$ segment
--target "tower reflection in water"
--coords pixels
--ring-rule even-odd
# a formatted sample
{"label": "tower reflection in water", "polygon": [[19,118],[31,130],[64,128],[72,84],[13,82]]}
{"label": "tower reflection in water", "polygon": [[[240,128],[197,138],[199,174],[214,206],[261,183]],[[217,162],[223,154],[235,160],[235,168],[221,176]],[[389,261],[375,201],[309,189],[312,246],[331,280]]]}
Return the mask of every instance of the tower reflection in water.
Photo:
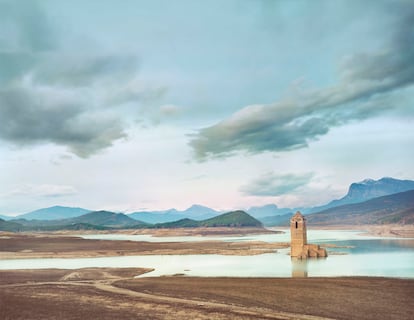
{"label": "tower reflection in water", "polygon": [[301,278],[308,277],[308,263],[307,259],[297,259],[293,258],[291,259],[292,267],[292,278]]}

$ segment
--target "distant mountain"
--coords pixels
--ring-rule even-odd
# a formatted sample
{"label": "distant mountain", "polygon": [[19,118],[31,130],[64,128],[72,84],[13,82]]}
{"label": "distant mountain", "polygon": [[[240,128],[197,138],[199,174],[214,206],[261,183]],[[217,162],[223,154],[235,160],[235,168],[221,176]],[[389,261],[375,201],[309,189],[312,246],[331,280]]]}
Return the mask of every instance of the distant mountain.
{"label": "distant mountain", "polygon": [[267,205],[263,207],[253,207],[248,210],[248,213],[261,221],[265,225],[289,225],[289,214],[299,211],[306,215],[326,210],[348,204],[359,203],[379,197],[398,193],[411,190],[414,190],[414,181],[410,180],[402,180],[386,177],[378,180],[366,179],[360,182],[353,183],[349,186],[348,193],[340,199],[332,201],[325,205],[315,207],[303,208],[295,208],[291,209],[287,208],[279,208],[275,205]]}
{"label": "distant mountain", "polygon": [[331,208],[343,205],[362,202],[375,198],[411,190],[414,190],[414,181],[410,180],[401,180],[388,177],[383,178],[378,180],[366,179],[360,182],[354,183],[351,184],[346,195],[340,199],[331,201],[326,205],[310,208],[303,210],[304,214],[319,212]]}
{"label": "distant mountain", "polygon": [[0,214],[0,219],[7,221],[12,219],[16,217],[11,216],[1,215]]}
{"label": "distant mountain", "polygon": [[256,207],[252,207],[247,210],[247,213],[256,218],[257,219],[259,219],[271,216],[277,216],[292,212],[292,209],[288,208],[279,208],[274,204],[269,204],[264,206]]}
{"label": "distant mountain", "polygon": [[209,219],[198,221],[187,218],[182,219],[178,221],[159,224],[154,225],[155,228],[173,228],[196,227],[262,227],[262,223],[243,211],[233,211]]}
{"label": "distant mountain", "polygon": [[383,224],[387,223],[410,224],[414,224],[414,190],[408,191],[380,197],[375,198],[364,202],[339,206],[325,210],[320,212],[307,215],[308,224],[313,225],[348,225],[371,224]]}
{"label": "distant mountain", "polygon": [[[94,211],[75,218],[55,220],[36,220],[16,219],[7,222],[17,223],[20,227],[21,230],[44,230],[48,231],[57,230],[72,230],[85,229],[98,230],[126,228],[138,228],[147,226],[147,224],[133,219],[121,213],[116,213],[105,211]],[[9,230],[7,229],[0,229],[1,230]]]}
{"label": "distant mountain", "polygon": [[87,209],[70,207],[56,206],[52,206],[54,207],[45,208],[37,210],[24,214],[15,217],[16,219],[39,220],[51,220],[66,219],[83,215],[92,211]]}
{"label": "distant mountain", "polygon": [[135,212],[127,215],[133,219],[134,219],[148,223],[154,224],[157,223],[163,223],[167,222],[176,221],[184,218],[184,216],[178,213],[178,211],[174,209],[169,209],[171,210],[161,211],[147,211]]}
{"label": "distant mountain", "polygon": [[171,209],[163,211],[147,211],[135,212],[128,215],[130,217],[144,222],[153,224],[158,223],[172,222],[183,219],[188,218],[196,220],[201,220],[216,216],[221,213],[219,212],[207,207],[199,205],[193,205],[187,209],[183,211],[179,211],[175,209]]}
{"label": "distant mountain", "polygon": [[62,225],[51,223],[47,223],[50,221],[44,220],[29,220],[22,219],[14,221],[5,221],[0,218],[0,230],[5,231],[15,232],[30,231],[47,231],[70,230],[110,230],[115,228],[94,225],[86,223],[75,223]]}
{"label": "distant mountain", "polygon": [[266,226],[284,226],[288,227],[290,224],[290,220],[293,215],[293,213],[291,212],[283,215],[271,216],[270,216],[262,218],[259,220]]}
{"label": "distant mountain", "polygon": [[179,213],[191,219],[199,220],[203,219],[207,219],[218,215],[221,213],[217,211],[205,206],[194,204],[196,205],[193,205],[189,208]]}
{"label": "distant mountain", "polygon": [[346,204],[362,202],[368,200],[379,197],[393,194],[411,190],[414,190],[414,181],[410,180],[401,180],[385,177],[379,180],[366,179],[361,182],[357,183],[352,183],[349,188],[347,195],[339,200],[335,200],[330,203],[335,206]]}

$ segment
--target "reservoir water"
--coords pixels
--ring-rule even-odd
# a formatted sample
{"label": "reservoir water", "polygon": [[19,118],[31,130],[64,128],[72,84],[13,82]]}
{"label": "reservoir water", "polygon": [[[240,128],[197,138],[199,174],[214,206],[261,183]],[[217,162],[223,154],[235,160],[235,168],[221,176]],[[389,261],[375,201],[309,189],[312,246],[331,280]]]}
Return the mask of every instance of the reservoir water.
{"label": "reservoir water", "polygon": [[[154,271],[143,276],[157,276],[179,274],[194,276],[274,277],[313,276],[380,276],[406,278],[414,278],[414,239],[397,239],[360,236],[358,231],[308,230],[308,242],[321,244],[328,243],[338,247],[328,249],[329,255],[327,259],[310,259],[306,261],[292,261],[288,254],[289,249],[278,250],[278,252],[252,256],[196,255],[167,255],[106,257],[98,258],[7,259],[0,260],[0,269],[20,269],[63,268],[72,269],[88,267],[137,267],[154,268]],[[154,237],[147,235],[82,235],[83,238],[92,239],[151,241],[161,242],[217,240],[224,241],[241,241],[256,240],[270,242],[284,242],[289,241],[290,237],[288,230],[282,234],[272,234],[236,237]]]}

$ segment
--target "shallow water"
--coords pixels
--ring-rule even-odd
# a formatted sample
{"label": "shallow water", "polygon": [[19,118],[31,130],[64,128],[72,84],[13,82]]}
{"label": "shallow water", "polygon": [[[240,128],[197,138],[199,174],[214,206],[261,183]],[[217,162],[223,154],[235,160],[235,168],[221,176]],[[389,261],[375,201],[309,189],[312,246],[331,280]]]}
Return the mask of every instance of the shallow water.
{"label": "shallow water", "polygon": [[[309,230],[308,235],[309,242],[322,244],[327,243],[334,244],[338,246],[347,246],[347,248],[328,248],[329,255],[328,259],[310,259],[306,261],[292,261],[288,254],[289,249],[280,250],[276,253],[248,256],[198,255],[166,255],[144,256],[124,256],[118,257],[54,259],[9,259],[0,261],[0,269],[20,269],[63,268],[72,269],[88,267],[136,267],[155,268],[155,271],[143,276],[155,276],[179,274],[194,276],[274,277],[311,276],[379,276],[409,278],[414,278],[414,239],[394,239],[362,236],[356,231],[316,230]],[[88,235],[82,237],[90,239],[134,240],[139,241],[146,239],[157,241],[193,241],[212,240],[235,241],[258,240],[270,242],[289,242],[290,236],[288,232],[284,234],[237,237],[169,237],[163,238],[147,236],[109,235]]]}
{"label": "shallow water", "polygon": [[[114,234],[102,234],[76,235],[79,237],[86,239],[119,240],[139,241],[158,242],[177,242],[200,241],[212,240],[223,241],[253,241],[276,242],[290,242],[290,233],[289,229],[274,229],[284,232],[279,234],[264,234],[240,236],[181,236],[161,237],[157,237],[150,235],[136,235]],[[308,239],[313,242],[322,242],[359,239],[377,239],[380,237],[370,236],[362,236],[360,231],[350,230],[352,231],[344,230],[308,230]]]}

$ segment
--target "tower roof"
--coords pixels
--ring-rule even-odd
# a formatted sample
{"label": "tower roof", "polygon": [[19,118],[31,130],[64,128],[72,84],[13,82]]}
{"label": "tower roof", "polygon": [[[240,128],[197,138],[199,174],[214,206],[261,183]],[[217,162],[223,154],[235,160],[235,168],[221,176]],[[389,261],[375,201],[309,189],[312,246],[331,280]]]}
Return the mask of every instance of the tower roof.
{"label": "tower roof", "polygon": [[305,217],[300,213],[302,212],[298,211],[292,216],[291,221],[305,220]]}

